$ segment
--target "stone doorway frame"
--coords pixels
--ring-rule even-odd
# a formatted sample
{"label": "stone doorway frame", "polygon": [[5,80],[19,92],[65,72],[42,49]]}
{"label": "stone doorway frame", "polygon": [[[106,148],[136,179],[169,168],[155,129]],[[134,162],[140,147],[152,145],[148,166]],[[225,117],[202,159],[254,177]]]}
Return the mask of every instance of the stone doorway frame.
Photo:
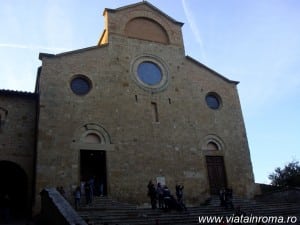
{"label": "stone doorway frame", "polygon": [[[75,130],[74,138],[72,141],[71,147],[75,152],[74,156],[77,162],[73,166],[73,171],[72,173],[76,179],[73,182],[73,189],[75,189],[77,185],[81,183],[81,177],[80,153],[82,150],[93,151],[105,151],[106,159],[106,194],[109,195],[110,193],[109,170],[110,166],[109,164],[110,162],[110,151],[114,151],[115,147],[111,142],[110,136],[107,130],[98,124],[93,123],[89,123],[82,126]],[[91,135],[98,138],[88,138],[87,142],[87,137]],[[90,141],[92,140],[99,140],[97,141]]]}

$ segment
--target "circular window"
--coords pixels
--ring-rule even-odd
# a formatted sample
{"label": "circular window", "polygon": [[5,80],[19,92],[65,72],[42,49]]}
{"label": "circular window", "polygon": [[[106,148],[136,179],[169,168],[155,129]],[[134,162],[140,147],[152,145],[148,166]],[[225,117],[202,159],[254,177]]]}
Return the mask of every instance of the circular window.
{"label": "circular window", "polygon": [[168,70],[167,70],[165,65],[161,59],[155,56],[151,55],[144,55],[139,57],[134,60],[131,66],[131,70],[133,77],[133,78],[138,85],[140,87],[145,90],[153,92],[158,92],[163,90],[167,87],[168,81]]}
{"label": "circular window", "polygon": [[78,95],[84,95],[88,93],[91,89],[91,82],[86,76],[80,75],[76,75],[72,80],[70,85],[73,92]]}
{"label": "circular window", "polygon": [[138,65],[137,72],[139,79],[143,82],[149,85],[157,85],[162,79],[162,73],[160,69],[155,63],[149,61],[147,62],[143,62]]}
{"label": "circular window", "polygon": [[213,93],[208,93],[210,94],[207,94],[205,99],[207,104],[209,108],[214,109],[219,109],[221,104],[220,102],[220,98],[217,94]]}

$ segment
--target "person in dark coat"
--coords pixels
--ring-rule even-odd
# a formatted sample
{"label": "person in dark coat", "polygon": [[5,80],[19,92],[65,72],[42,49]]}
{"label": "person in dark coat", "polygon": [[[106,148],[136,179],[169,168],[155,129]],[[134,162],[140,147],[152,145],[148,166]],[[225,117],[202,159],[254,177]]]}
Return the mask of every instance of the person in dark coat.
{"label": "person in dark coat", "polygon": [[150,180],[147,186],[148,190],[148,191],[147,195],[149,196],[151,203],[151,205],[152,209],[156,209],[156,197],[157,195],[155,186],[152,181],[153,180]]}
{"label": "person in dark coat", "polygon": [[159,182],[157,185],[156,191],[158,196],[158,200],[159,208],[162,209],[164,208],[164,204],[163,193],[163,188]]}

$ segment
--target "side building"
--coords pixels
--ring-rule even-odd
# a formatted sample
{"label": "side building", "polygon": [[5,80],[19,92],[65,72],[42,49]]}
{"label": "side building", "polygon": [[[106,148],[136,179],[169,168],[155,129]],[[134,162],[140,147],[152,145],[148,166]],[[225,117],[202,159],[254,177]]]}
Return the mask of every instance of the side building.
{"label": "side building", "polygon": [[34,196],[35,166],[36,140],[36,120],[37,116],[36,112],[38,95],[35,93],[5,90],[0,90],[0,175],[1,179],[0,192],[0,196],[1,200],[6,194],[10,199],[11,205],[13,206],[12,211],[13,215],[22,216],[31,213],[31,207],[33,203]]}

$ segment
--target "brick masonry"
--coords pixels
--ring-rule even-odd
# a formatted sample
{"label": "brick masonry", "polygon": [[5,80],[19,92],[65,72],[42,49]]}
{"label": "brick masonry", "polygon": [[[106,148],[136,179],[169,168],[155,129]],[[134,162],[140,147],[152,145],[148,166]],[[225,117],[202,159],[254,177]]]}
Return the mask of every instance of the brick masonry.
{"label": "brick masonry", "polygon": [[[235,194],[252,197],[254,188],[254,180],[247,138],[237,88],[238,82],[232,81],[185,55],[181,30],[183,24],[174,20],[147,2],[143,2],[113,10],[109,9],[104,10],[105,29],[97,46],[56,55],[41,54],[42,66],[37,82],[38,103],[39,109],[37,138],[36,173],[35,187],[37,199],[39,191],[46,187],[64,186],[69,194],[80,182],[80,150],[101,150],[106,152],[106,160],[107,194],[113,198],[141,205],[148,201],[146,186],[149,180],[164,177],[167,184],[173,192],[176,182],[185,183],[185,200],[190,204],[199,204],[211,194],[206,161],[206,156],[223,156],[227,185],[233,188]],[[139,62],[144,60],[158,63],[164,75],[165,83],[159,88],[146,87],[137,79],[136,68]],[[70,87],[70,83],[77,74],[85,75],[91,83],[91,90],[85,95],[75,95]],[[221,107],[215,111],[206,105],[205,97],[208,93],[215,93],[220,97]],[[142,27],[144,22],[152,24],[154,36],[141,34],[134,27]],[[86,136],[93,134],[103,140],[96,143],[86,142]],[[210,142],[215,143],[219,150],[209,150],[207,146]],[[135,18],[129,29],[125,27]],[[31,110],[28,114],[34,113],[34,102]],[[156,105],[156,116],[153,110],[153,105]]]}

